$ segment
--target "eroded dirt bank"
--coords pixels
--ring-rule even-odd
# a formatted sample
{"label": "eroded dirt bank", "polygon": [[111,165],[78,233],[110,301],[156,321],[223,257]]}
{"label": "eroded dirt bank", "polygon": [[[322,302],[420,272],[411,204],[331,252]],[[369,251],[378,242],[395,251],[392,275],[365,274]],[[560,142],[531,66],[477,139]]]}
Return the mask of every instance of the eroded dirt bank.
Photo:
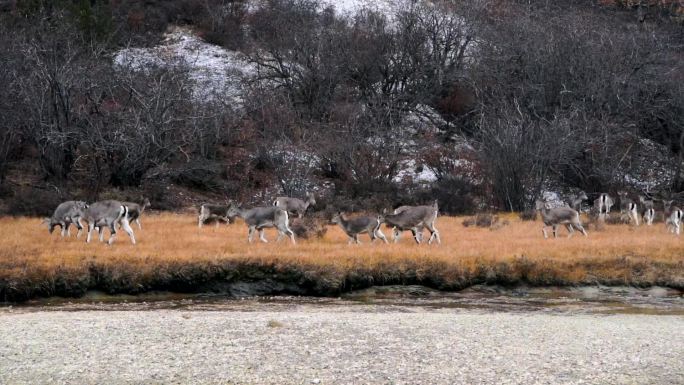
{"label": "eroded dirt bank", "polygon": [[258,260],[238,259],[210,262],[164,262],[140,271],[140,265],[123,261],[118,264],[91,262],[85,268],[71,269],[66,267],[45,273],[23,274],[18,270],[16,279],[12,276],[0,278],[0,301],[19,302],[34,298],[55,296],[80,297],[89,291],[96,290],[111,294],[138,294],[153,291],[167,291],[181,293],[219,293],[233,296],[272,295],[284,294],[314,296],[338,296],[343,293],[378,285],[422,285],[436,290],[455,291],[481,284],[548,286],[578,286],[595,285],[644,287],[660,286],[684,291],[684,265],[680,262],[660,262],[641,257],[624,257],[592,259],[586,258],[568,263],[521,257],[499,261],[487,259],[461,264],[457,261],[427,263],[423,261],[407,259],[356,267],[331,264],[311,264],[292,262],[265,262]]}

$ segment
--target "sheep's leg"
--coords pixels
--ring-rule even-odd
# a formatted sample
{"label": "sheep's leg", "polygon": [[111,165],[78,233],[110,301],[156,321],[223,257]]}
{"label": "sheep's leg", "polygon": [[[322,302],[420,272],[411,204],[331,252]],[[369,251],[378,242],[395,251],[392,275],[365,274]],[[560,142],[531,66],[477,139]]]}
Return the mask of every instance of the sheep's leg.
{"label": "sheep's leg", "polygon": [[579,224],[576,224],[577,229],[580,230],[585,237],[587,236],[587,234],[582,224],[581,223],[577,223]]}
{"label": "sheep's leg", "polygon": [[136,242],[134,234],[129,222],[125,217],[121,221],[121,226],[126,233],[128,234],[132,244],[136,245]]}
{"label": "sheep's leg", "polygon": [[[104,226],[100,226],[98,230],[99,232],[99,238],[100,242],[104,242]],[[115,227],[113,224],[110,229],[113,229],[110,235],[110,237],[115,234]]]}
{"label": "sheep's leg", "polygon": [[542,228],[542,232],[545,239],[548,239],[547,228],[547,227],[545,224]]}
{"label": "sheep's leg", "polygon": [[574,230],[572,224],[568,223],[567,225],[566,223],[566,228],[568,231],[568,238],[572,238],[572,237],[574,234]]}
{"label": "sheep's leg", "polygon": [[[117,231],[116,230],[116,223],[113,222],[109,224],[110,232],[110,236],[108,241],[108,245],[112,245],[115,240]],[[104,231],[104,227],[103,225],[100,229],[101,239]]]}
{"label": "sheep's leg", "polygon": [[140,218],[136,218],[135,221],[139,228],[140,231],[142,228],[140,220]]}
{"label": "sheep's leg", "polygon": [[91,221],[88,225],[88,232],[86,240],[86,243],[90,243],[92,236],[92,232],[93,232],[95,227],[93,223]]}
{"label": "sheep's leg", "polygon": [[80,238],[81,234],[82,234],[83,226],[79,217],[76,222],[75,222],[77,226],[78,231],[77,234],[77,238]]}
{"label": "sheep's leg", "polygon": [[290,237],[292,244],[296,244],[294,233],[289,227],[287,224],[284,224],[282,231],[287,235]]}
{"label": "sheep's leg", "polygon": [[264,228],[260,228],[259,231],[259,237],[260,241],[264,243],[268,243],[268,241],[265,237],[264,230]]}
{"label": "sheep's leg", "polygon": [[248,242],[251,243],[253,242],[253,237],[255,230],[256,230],[254,226],[249,226],[248,229]]}
{"label": "sheep's leg", "polygon": [[296,242],[294,236],[294,232],[286,225],[288,224],[284,224],[278,228],[279,230],[280,235],[278,239],[279,239],[283,236],[287,235],[291,240],[292,244],[296,244]]}
{"label": "sheep's leg", "polygon": [[378,228],[375,232],[375,237],[376,237],[384,241],[385,244],[387,244],[389,243],[386,237],[379,227]]}
{"label": "sheep's leg", "polygon": [[639,216],[636,209],[637,208],[633,209],[632,214],[634,220],[636,224],[636,226],[639,226],[640,224],[639,220]]}
{"label": "sheep's leg", "polygon": [[[441,240],[440,237],[439,232],[434,225],[435,224],[431,224],[427,226],[428,230],[432,233],[429,239],[428,244],[430,244],[436,239],[438,244],[441,244]],[[422,237],[422,230],[421,232],[421,239]]]}
{"label": "sheep's leg", "polygon": [[422,237],[418,235],[418,229],[414,228],[412,228],[411,231],[414,238],[417,244],[420,244],[422,240],[421,238]]}

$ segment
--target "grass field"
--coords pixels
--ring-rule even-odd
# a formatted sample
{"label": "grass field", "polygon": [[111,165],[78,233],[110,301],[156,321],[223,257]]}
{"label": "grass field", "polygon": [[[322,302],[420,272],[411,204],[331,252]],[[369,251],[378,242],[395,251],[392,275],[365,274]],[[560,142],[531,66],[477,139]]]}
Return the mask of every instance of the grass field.
{"label": "grass field", "polygon": [[[363,245],[347,245],[347,238],[339,228],[331,226],[323,239],[301,240],[295,246],[286,241],[275,243],[275,231],[267,229],[268,244],[247,244],[246,226],[241,222],[216,229],[210,224],[199,230],[194,215],[166,214],[143,216],[143,230],[133,225],[138,243],[133,246],[124,232],[120,231],[113,247],[96,241],[86,245],[84,237],[61,238],[56,230],[51,236],[36,218],[0,218],[0,300],[21,300],[37,296],[56,295],[79,295],[89,289],[131,293],[160,289],[192,290],[193,284],[217,280],[252,280],[266,277],[293,282],[314,294],[328,295],[352,288],[385,283],[419,283],[442,289],[457,289],[484,282],[511,284],[523,282],[536,285],[621,284],[644,286],[661,285],[684,289],[684,238],[667,233],[663,224],[635,228],[625,225],[608,226],[602,231],[590,231],[587,238],[578,233],[570,240],[563,228],[559,239],[542,239],[541,222],[521,222],[511,215],[510,225],[496,231],[462,226],[460,217],[440,217],[436,223],[442,237],[442,245],[416,245],[407,232],[398,244],[368,243],[368,236],[362,235]],[[392,232],[383,228],[387,237]]]}

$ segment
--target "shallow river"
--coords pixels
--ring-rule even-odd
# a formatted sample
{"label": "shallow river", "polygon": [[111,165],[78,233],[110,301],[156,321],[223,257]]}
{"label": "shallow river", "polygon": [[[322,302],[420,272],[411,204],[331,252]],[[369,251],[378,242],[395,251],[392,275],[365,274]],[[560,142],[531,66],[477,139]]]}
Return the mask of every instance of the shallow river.
{"label": "shallow river", "polygon": [[135,310],[150,310],[171,309],[201,311],[289,311],[302,307],[332,311],[336,308],[347,308],[357,306],[365,311],[409,311],[413,308],[435,309],[461,309],[503,312],[536,312],[570,314],[632,314],[655,315],[684,315],[684,292],[661,287],[642,289],[630,287],[610,287],[600,286],[567,288],[553,287],[548,288],[486,286],[480,285],[458,292],[443,292],[420,286],[379,286],[348,293],[336,298],[284,296],[250,297],[237,298],[220,295],[156,292],[139,295],[110,295],[100,292],[90,292],[82,298],[49,298],[30,301],[20,305],[0,307],[0,312],[13,311],[27,312],[36,311]]}

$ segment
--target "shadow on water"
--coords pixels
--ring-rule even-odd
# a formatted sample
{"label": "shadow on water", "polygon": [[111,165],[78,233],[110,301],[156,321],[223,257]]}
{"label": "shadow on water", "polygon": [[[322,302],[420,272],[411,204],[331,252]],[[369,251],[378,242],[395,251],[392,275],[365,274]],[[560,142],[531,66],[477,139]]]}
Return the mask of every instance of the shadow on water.
{"label": "shadow on water", "polygon": [[34,300],[10,307],[0,307],[0,312],[17,311],[135,311],[169,309],[199,311],[284,311],[307,310],[383,312],[404,312],[466,310],[489,312],[541,312],[553,314],[603,314],[684,315],[684,293],[676,290],[659,287],[644,289],[629,287],[607,287],[603,286],[581,287],[510,287],[478,285],[458,292],[443,292],[420,286],[397,286],[378,286],[348,293],[336,298],[285,296],[232,297],[224,295],[198,294],[182,294],[166,292],[153,292],[140,295],[110,295],[100,292],[93,291],[78,299],[57,297]]}

